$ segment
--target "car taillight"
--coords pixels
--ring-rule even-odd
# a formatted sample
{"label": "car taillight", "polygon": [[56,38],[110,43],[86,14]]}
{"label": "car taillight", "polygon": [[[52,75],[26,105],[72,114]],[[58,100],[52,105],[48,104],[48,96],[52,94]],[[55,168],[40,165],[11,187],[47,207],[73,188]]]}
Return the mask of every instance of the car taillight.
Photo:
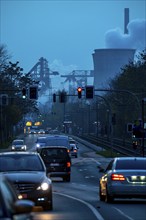
{"label": "car taillight", "polygon": [[76,148],[75,150],[74,148],[74,152],[77,152]]}
{"label": "car taillight", "polygon": [[71,163],[69,162],[67,162],[67,167],[70,167],[71,165]]}
{"label": "car taillight", "polygon": [[68,148],[67,152],[69,153],[70,151]]}
{"label": "car taillight", "polygon": [[111,176],[111,180],[116,181],[124,181],[125,179],[125,177],[121,174],[112,174]]}

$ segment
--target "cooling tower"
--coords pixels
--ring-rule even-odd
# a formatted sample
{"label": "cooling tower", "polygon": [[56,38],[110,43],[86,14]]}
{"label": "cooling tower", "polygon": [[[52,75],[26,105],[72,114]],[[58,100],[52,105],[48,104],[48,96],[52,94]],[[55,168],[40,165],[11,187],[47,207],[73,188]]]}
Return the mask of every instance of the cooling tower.
{"label": "cooling tower", "polygon": [[97,89],[107,85],[109,79],[113,78],[114,77],[119,73],[120,73],[122,67],[129,63],[129,61],[133,61],[134,59],[135,50],[133,49],[95,49],[93,55],[92,53],[93,58],[94,70],[94,87]]}

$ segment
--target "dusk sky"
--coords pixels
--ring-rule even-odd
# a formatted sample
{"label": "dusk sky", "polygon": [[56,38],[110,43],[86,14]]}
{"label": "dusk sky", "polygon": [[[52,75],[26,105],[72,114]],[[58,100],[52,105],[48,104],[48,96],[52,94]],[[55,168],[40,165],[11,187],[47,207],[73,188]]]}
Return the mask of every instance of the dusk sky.
{"label": "dusk sky", "polygon": [[[76,0],[72,1],[68,0],[64,1],[38,0],[0,0],[0,43],[6,45],[9,53],[12,55],[12,61],[14,62],[19,61],[20,66],[27,72],[37,63],[40,57],[44,57],[48,60],[50,67],[54,70],[58,70],[62,74],[70,73],[73,69],[92,70],[93,68],[93,63],[92,54],[95,49],[106,48],[109,43],[109,47],[129,47],[140,47],[138,49],[144,49],[145,43],[146,24],[144,20],[146,19],[146,0]],[[123,44],[122,39],[124,36],[124,8],[129,8],[130,20],[129,30],[135,30],[132,32],[134,36],[132,45],[130,45],[130,35],[125,38]],[[132,27],[136,24],[138,32]],[[107,36],[111,39],[110,41],[104,37]],[[116,32],[116,41],[113,37]]]}

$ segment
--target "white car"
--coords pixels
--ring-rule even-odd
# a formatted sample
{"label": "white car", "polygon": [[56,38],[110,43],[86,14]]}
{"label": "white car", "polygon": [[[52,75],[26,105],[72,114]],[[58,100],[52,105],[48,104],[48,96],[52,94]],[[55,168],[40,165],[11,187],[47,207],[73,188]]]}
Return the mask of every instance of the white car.
{"label": "white car", "polygon": [[99,196],[101,201],[105,201],[109,203],[113,201],[116,198],[142,198],[146,199],[146,158],[144,157],[118,157],[120,158],[115,158],[111,160],[111,161],[107,167],[104,171],[104,173],[100,179],[99,188]]}
{"label": "white car", "polygon": [[11,148],[12,151],[26,151],[27,149],[27,148],[26,144],[25,144],[23,139],[17,139],[13,140]]}

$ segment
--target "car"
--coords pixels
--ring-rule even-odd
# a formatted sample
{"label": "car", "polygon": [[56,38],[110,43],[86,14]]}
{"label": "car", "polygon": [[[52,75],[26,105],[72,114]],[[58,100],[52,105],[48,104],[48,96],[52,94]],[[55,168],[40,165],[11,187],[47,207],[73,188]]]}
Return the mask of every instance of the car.
{"label": "car", "polygon": [[0,175],[0,219],[3,220],[15,220],[13,219],[21,220],[32,219],[32,217],[30,213],[33,211],[34,204],[32,201],[28,200],[19,200],[18,197],[17,192],[9,181],[4,175]]}
{"label": "car", "polygon": [[46,146],[46,136],[39,136],[36,141],[35,144],[36,144],[35,147],[36,151],[39,151],[40,148],[44,146]]}
{"label": "car", "polygon": [[45,134],[45,130],[44,129],[40,129],[38,132],[38,134]]}
{"label": "car", "polygon": [[107,167],[104,171],[104,173],[101,177],[99,183],[99,196],[101,201],[105,201],[109,203],[114,201],[114,199],[121,198],[145,198],[146,200],[146,158],[144,157],[118,157],[113,159],[112,159],[109,163]]}
{"label": "car", "polygon": [[48,147],[43,147],[41,148],[39,153],[42,158],[44,162],[48,173],[50,177],[60,177],[64,180],[62,181],[70,182],[71,174],[71,159],[69,155],[68,150],[66,147],[62,146],[46,146]]}
{"label": "car", "polygon": [[13,140],[11,148],[12,151],[26,151],[27,149],[27,148],[26,144],[25,144],[23,139],[17,139]]}
{"label": "car", "polygon": [[27,133],[32,134],[37,134],[37,130],[33,129],[29,129],[31,130]]}
{"label": "car", "polygon": [[73,138],[69,138],[69,144],[76,144],[77,145],[76,139],[75,141]]}
{"label": "car", "polygon": [[10,152],[6,152],[0,153],[0,174],[2,174],[7,177],[11,183],[12,181],[12,183],[19,194],[19,198],[24,199],[28,199],[34,202],[36,207],[37,206],[41,206],[46,210],[52,210],[53,206],[52,195],[52,182],[50,178],[46,175],[46,168],[44,163],[40,156],[37,152],[14,152],[8,151]]}
{"label": "car", "polygon": [[71,145],[70,143],[70,151],[69,149],[70,156],[73,156],[77,158],[78,156],[78,146],[77,148],[76,144],[72,143]]}

